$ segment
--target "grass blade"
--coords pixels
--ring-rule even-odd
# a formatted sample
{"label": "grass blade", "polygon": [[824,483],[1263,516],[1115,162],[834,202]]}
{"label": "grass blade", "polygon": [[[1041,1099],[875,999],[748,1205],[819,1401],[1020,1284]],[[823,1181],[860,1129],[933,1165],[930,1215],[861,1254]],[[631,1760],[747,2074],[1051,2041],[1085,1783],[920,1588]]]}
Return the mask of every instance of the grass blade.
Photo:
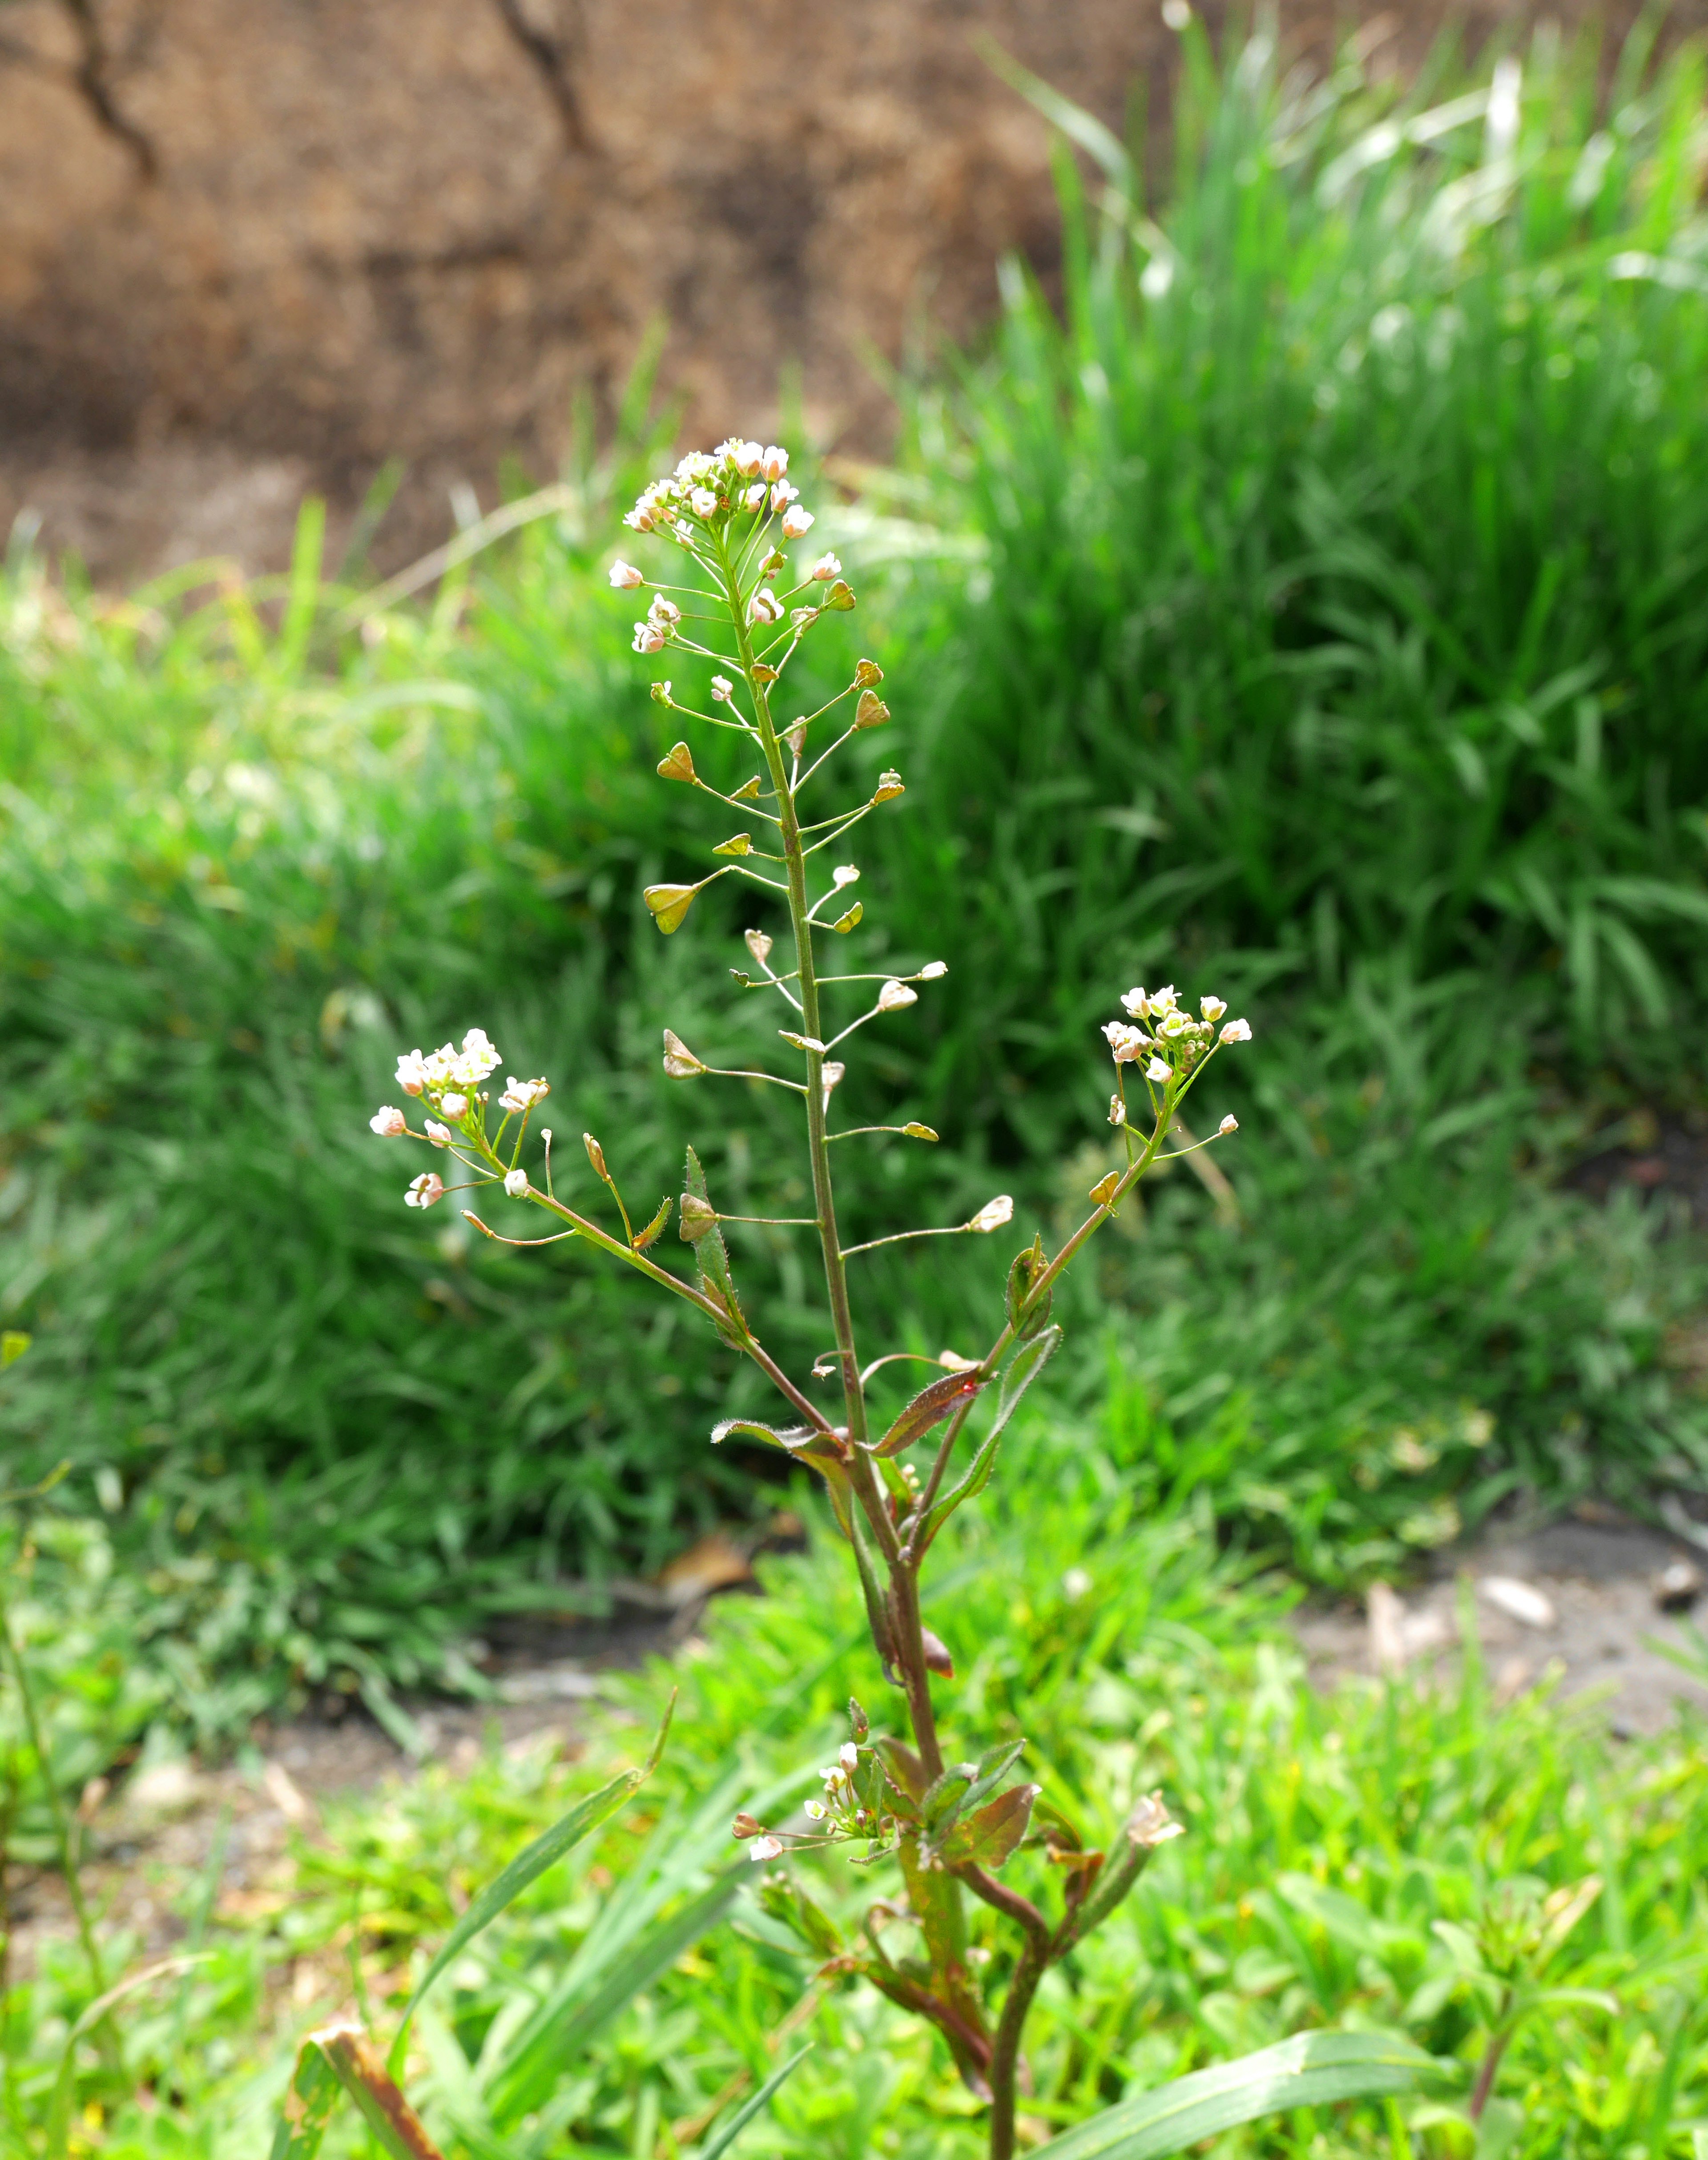
{"label": "grass blade", "polygon": [[1300,2035],[1231,2063],[1188,2075],[1107,2110],[1041,2148],[1052,2160],[1157,2160],[1260,2116],[1301,2106],[1409,2091],[1436,2070],[1435,2059],[1404,2040],[1373,2033],[1316,2033]]}
{"label": "grass blade", "polygon": [[702,2150],[698,2160],[720,2160],[745,2127],[768,2103],[771,2098],[812,2049],[810,2042],[771,2075],[763,2085],[739,2110],[720,2132]]}

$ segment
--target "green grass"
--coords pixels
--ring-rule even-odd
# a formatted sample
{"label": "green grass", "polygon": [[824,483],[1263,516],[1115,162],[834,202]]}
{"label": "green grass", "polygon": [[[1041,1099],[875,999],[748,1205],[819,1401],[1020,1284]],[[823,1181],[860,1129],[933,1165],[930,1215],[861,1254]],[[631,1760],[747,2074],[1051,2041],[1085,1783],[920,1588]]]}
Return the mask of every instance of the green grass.
{"label": "green grass", "polygon": [[[1044,1992],[1031,2029],[1035,2118],[1062,2124],[1174,2073],[1318,2025],[1402,2029],[1453,2064],[1461,2102],[1487,2040],[1488,2009],[1464,1962],[1464,1939],[1519,1894],[1602,1883],[1545,1977],[1613,2000],[1562,2002],[1521,2026],[1496,2086],[1499,2109],[1524,2160],[1683,2160],[1707,2114],[1708,1752],[1695,1725],[1657,1742],[1619,1747],[1542,1695],[1498,1710],[1475,1662],[1441,1693],[1356,1684],[1325,1700],[1305,1688],[1274,1580],[1241,1579],[1185,1511],[1159,1519],[1136,1507],[1105,1438],[1063,1438],[1036,1419],[1015,1435],[1007,1482],[947,1553],[929,1617],[957,1654],[948,1723],[1029,1736],[1032,1771],[1093,1837],[1109,1832],[1135,1793],[1159,1784],[1190,1832],[1156,1861],[1129,1905]],[[126,2039],[151,2104],[116,2091],[92,2048],[82,2055],[79,2096],[110,2156],[260,2153],[297,2029],[348,1999],[350,1929],[381,2032],[472,1891],[620,1759],[634,1760],[672,1685],[683,1690],[664,1768],[623,1819],[548,1876],[457,1964],[415,2040],[408,2085],[450,2154],[676,2152],[737,2080],[780,2059],[813,1976],[746,1895],[582,2049],[575,1988],[565,1994],[558,2051],[522,2081],[491,2074],[525,2011],[564,1980],[578,1949],[636,1898],[667,1923],[730,1861],[728,1814],[824,1757],[850,1691],[882,1722],[888,1704],[834,1549],[766,1564],[765,1598],[721,1602],[687,1662],[612,1685],[620,1700],[572,1767],[537,1749],[382,1793],[336,1814],[265,1911],[215,1923],[177,2027],[176,1981],[138,2003]],[[973,2155],[979,2121],[939,2046],[861,1988],[828,1985],[798,2028],[815,2050],[745,2143],[756,2155]],[[1408,2103],[1409,2124],[1372,2109],[1335,2111],[1228,2138],[1217,2160],[1468,2155],[1467,2136]],[[87,1995],[71,1959],[59,1955],[12,1999],[14,2092],[0,2152],[30,2154],[67,2020]],[[890,1885],[833,1867],[826,1902],[845,1921]],[[1043,1862],[1023,1853],[1011,1871],[1023,1887],[1053,1899]]]}
{"label": "green grass", "polygon": [[[1633,47],[1602,109],[1582,60],[1528,60],[1511,173],[1491,164],[1482,109],[1406,148],[1379,132],[1461,91],[1456,77],[1399,94],[1347,74],[1303,104],[1259,43],[1216,79],[1194,31],[1160,241],[1128,176],[1090,208],[1064,166],[1066,275],[1056,312],[1014,271],[989,355],[913,392],[901,464],[840,518],[863,600],[817,664],[881,659],[898,724],[870,754],[902,766],[909,792],[861,847],[875,965],[946,957],[954,971],[845,1083],[855,1114],[905,1107],[944,1133],[942,1149],[877,1155],[851,1219],[876,1231],[1014,1190],[1029,1223],[1093,1181],[1107,1076],[1095,1028],[1134,979],[1217,986],[1252,1010],[1260,1039],[1216,1105],[1239,1111],[1238,1236],[1179,1174],[1073,1300],[1063,1410],[1091,1405],[1114,1367],[1117,1456],[1139,1490],[1201,1489],[1226,1530],[1333,1581],[1396,1565],[1519,1483],[1553,1498],[1700,1477],[1708,1426],[1663,1351],[1700,1284],[1695,1247],[1553,1190],[1552,1176],[1600,1120],[1700,1091],[1708,565],[1698,57],[1647,75]],[[665,743],[601,574],[621,501],[662,454],[631,424],[612,461],[580,470],[576,507],[355,635],[324,583],[312,511],[289,578],[189,605],[186,577],[114,602],[13,558],[0,586],[1,1316],[37,1337],[0,1397],[4,1450],[27,1472],[69,1455],[68,1509],[106,1508],[121,1573],[144,1581],[178,1715],[207,1737],[329,1682],[462,1684],[458,1642],[506,1607],[597,1599],[563,1582],[658,1564],[696,1526],[750,1503],[750,1467],[705,1445],[717,1415],[753,1407],[720,1348],[580,1261],[501,1255],[398,1207],[399,1171],[365,1128],[398,1048],[484,1024],[517,1066],[553,1073],[563,1132],[591,1129],[650,1212],[692,1131],[726,1205],[792,1213],[799,1161],[762,1100],[657,1078],[660,1025],[718,1054],[753,1039],[715,984],[741,918],[713,893],[667,946],[651,933],[637,889],[700,859],[693,806],[652,773]],[[875,1259],[860,1288],[865,1321],[926,1350],[975,1338],[1004,1255],[958,1270]],[[773,1345],[805,1358],[824,1347],[807,1252],[784,1235],[737,1251]]]}

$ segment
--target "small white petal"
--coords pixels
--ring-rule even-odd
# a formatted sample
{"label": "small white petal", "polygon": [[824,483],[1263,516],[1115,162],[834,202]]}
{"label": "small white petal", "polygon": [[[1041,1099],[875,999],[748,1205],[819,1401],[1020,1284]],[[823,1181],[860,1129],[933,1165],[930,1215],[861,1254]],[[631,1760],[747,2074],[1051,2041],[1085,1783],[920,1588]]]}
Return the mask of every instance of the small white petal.
{"label": "small white petal", "polygon": [[626,589],[639,587],[644,581],[643,574],[640,569],[620,558],[611,565],[610,571],[610,581],[613,589]]}
{"label": "small white petal", "polygon": [[401,1109],[387,1105],[381,1108],[370,1120],[371,1129],[376,1135],[383,1137],[401,1137],[408,1129],[408,1120]]}
{"label": "small white petal", "polygon": [[504,1180],[504,1188],[507,1195],[513,1198],[520,1198],[527,1196],[529,1187],[527,1172],[518,1167],[508,1171]]}
{"label": "small white petal", "polygon": [[1145,1068],[1147,1079],[1157,1085],[1165,1084],[1173,1076],[1173,1069],[1167,1062],[1159,1057],[1153,1057]]}

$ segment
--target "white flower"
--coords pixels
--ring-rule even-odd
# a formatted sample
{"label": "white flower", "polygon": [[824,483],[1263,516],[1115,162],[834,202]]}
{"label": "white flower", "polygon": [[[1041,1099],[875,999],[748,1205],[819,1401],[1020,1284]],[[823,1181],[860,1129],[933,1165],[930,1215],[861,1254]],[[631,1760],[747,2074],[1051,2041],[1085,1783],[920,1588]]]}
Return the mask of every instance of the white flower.
{"label": "white flower", "polygon": [[1224,1136],[1230,1135],[1238,1130],[1238,1119],[1231,1114],[1227,1115],[1222,1119],[1218,1127],[1219,1135]]}
{"label": "white flower", "polygon": [[1227,1010],[1226,1002],[1219,998],[1212,995],[1207,995],[1201,1000],[1201,1012],[1204,1020],[1212,1024],[1220,1020]]}
{"label": "white flower", "polygon": [[782,517],[781,530],[787,539],[796,540],[803,537],[815,522],[813,515],[797,504],[791,504]]}
{"label": "white flower", "polygon": [[966,1228],[971,1230],[984,1233],[991,1233],[1005,1225],[1012,1219],[1014,1207],[1012,1197],[1000,1194],[986,1203],[970,1220]]}
{"label": "white flower", "polygon": [[729,678],[719,675],[713,678],[711,686],[711,695],[715,701],[727,702],[731,698],[733,685]]}
{"label": "white flower", "polygon": [[772,444],[764,450],[761,468],[764,478],[772,482],[781,480],[787,473],[788,463],[788,455],[787,450]]}
{"label": "white flower", "polygon": [[428,1172],[418,1176],[411,1184],[405,1195],[407,1206],[424,1209],[433,1204],[443,1196],[445,1190],[443,1181],[436,1173]]}
{"label": "white flower", "polygon": [[1226,1023],[1220,1031],[1220,1041],[1224,1043],[1249,1041],[1252,1038],[1252,1031],[1249,1021],[1242,1018]]}
{"label": "white flower", "polygon": [[439,1106],[446,1116],[454,1120],[459,1120],[466,1114],[469,1106],[467,1098],[462,1093],[453,1092],[444,1094],[440,1098]]}
{"label": "white flower", "polygon": [[777,1857],[785,1851],[781,1842],[776,1835],[768,1835],[752,1840],[748,1847],[748,1854],[750,1860],[757,1863],[762,1863]]}
{"label": "white flower", "polygon": [[1149,994],[1147,1002],[1149,1012],[1153,1015],[1159,1017],[1175,1008],[1177,996],[1173,985],[1165,985]]}
{"label": "white flower", "polygon": [[748,615],[750,622],[770,624],[781,620],[785,611],[781,603],[771,592],[761,589],[755,594],[749,605]]}
{"label": "white flower", "polygon": [[939,959],[927,963],[919,971],[919,979],[924,980],[933,980],[943,977],[947,972],[947,963]]}
{"label": "white flower", "polygon": [[843,1744],[838,1752],[839,1760],[844,1770],[851,1773],[858,1767],[859,1753],[856,1745],[852,1742]]}
{"label": "white flower", "polygon": [[702,487],[693,489],[689,499],[690,506],[696,517],[703,522],[710,519],[717,510],[718,498],[712,490]]}
{"label": "white flower", "polygon": [[408,1094],[418,1097],[423,1093],[429,1077],[425,1060],[417,1048],[399,1058],[396,1071],[397,1083]]}
{"label": "white flower", "polygon": [[762,445],[752,441],[740,441],[732,445],[731,455],[738,470],[749,480],[756,478],[761,473],[766,454]]}
{"label": "white flower", "polygon": [[769,491],[761,480],[746,489],[744,498],[745,506],[750,512],[758,512],[764,508]]}
{"label": "white flower", "polygon": [[649,605],[648,619],[655,626],[662,627],[673,625],[680,620],[681,610],[663,595],[656,595]]}
{"label": "white flower", "polygon": [[783,512],[789,505],[797,500],[799,491],[792,483],[780,482],[770,490],[770,505],[773,514]]}
{"label": "white flower", "polygon": [[633,651],[644,655],[654,654],[663,648],[666,640],[662,631],[652,622],[643,620],[636,622],[631,646]]}
{"label": "white flower", "polygon": [[456,1077],[468,1085],[475,1084],[491,1072],[501,1062],[501,1056],[483,1030],[476,1027],[466,1032],[462,1042],[460,1057],[456,1059]]}
{"label": "white flower", "polygon": [[1145,1068],[1145,1076],[1149,1081],[1158,1085],[1164,1085],[1173,1077],[1173,1070],[1170,1064],[1160,1057],[1153,1057]]}
{"label": "white flower", "polygon": [[507,1112],[517,1113],[527,1109],[550,1093],[549,1083],[544,1079],[519,1080],[510,1075],[505,1092],[500,1097],[500,1106]]}
{"label": "white flower", "polygon": [[1135,1020],[1141,1020],[1146,1016],[1147,1008],[1146,993],[1142,987],[1134,987],[1123,995],[1120,1001],[1129,1017]]}
{"label": "white flower", "polygon": [[433,1146],[443,1149],[451,1145],[454,1136],[450,1129],[443,1124],[429,1119],[425,1124],[426,1135]]}
{"label": "white flower", "polygon": [[1138,1028],[1121,1022],[1107,1023],[1103,1031],[1108,1043],[1115,1062],[1137,1062],[1141,1051],[1149,1046],[1150,1041]]}
{"label": "white flower", "polygon": [[810,579],[823,582],[831,581],[841,574],[843,565],[833,553],[826,553],[812,565],[807,574]]}
{"label": "white flower", "polygon": [[401,1136],[408,1129],[407,1119],[402,1110],[392,1106],[382,1106],[370,1120],[371,1129],[377,1136],[395,1137]]}
{"label": "white flower", "polygon": [[1191,1031],[1192,1024],[1186,1015],[1176,1010],[1165,1013],[1158,1029],[1159,1036],[1169,1039],[1176,1038]]}
{"label": "white flower", "polygon": [[823,1802],[813,1799],[805,1803],[803,1811],[811,1821],[823,1821],[828,1818],[829,1810]]}
{"label": "white flower", "polygon": [[1113,1126],[1120,1127],[1126,1122],[1126,1108],[1119,1095],[1116,1094],[1111,1097],[1108,1120]]}
{"label": "white flower", "polygon": [[847,1774],[842,1765],[838,1763],[820,1770],[819,1774],[827,1791],[834,1794],[847,1780]]}
{"label": "white flower", "polygon": [[504,1188],[507,1196],[518,1199],[526,1197],[529,1189],[528,1176],[525,1170],[517,1167],[506,1173],[504,1181]]}
{"label": "white flower", "polygon": [[886,1012],[902,1009],[917,1001],[917,992],[899,980],[890,979],[884,984],[878,995],[877,1006],[879,1010]]}
{"label": "white flower", "polygon": [[835,888],[841,889],[857,881],[860,875],[857,867],[849,865],[837,866],[833,871],[833,880]]}
{"label": "white flower", "polygon": [[609,575],[612,589],[625,589],[636,588],[644,583],[643,573],[638,569],[620,558],[610,566]]}

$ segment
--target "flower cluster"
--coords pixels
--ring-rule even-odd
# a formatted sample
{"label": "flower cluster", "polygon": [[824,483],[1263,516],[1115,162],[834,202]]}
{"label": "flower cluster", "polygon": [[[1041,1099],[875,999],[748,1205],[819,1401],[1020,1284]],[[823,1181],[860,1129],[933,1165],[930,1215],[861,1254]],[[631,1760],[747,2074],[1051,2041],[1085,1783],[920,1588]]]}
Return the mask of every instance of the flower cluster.
{"label": "flower cluster", "polygon": [[[1212,994],[1202,999],[1198,1019],[1181,1009],[1174,986],[1165,985],[1150,992],[1136,986],[1120,999],[1129,1020],[1108,1023],[1103,1031],[1116,1064],[1144,1062],[1145,1077],[1155,1085],[1164,1087],[1187,1077],[1216,1046],[1251,1040],[1250,1024],[1243,1019],[1225,1021],[1226,1001]],[[1142,1023],[1149,1021],[1152,1032],[1147,1033]]]}
{"label": "flower cluster", "polygon": [[[690,543],[695,525],[711,530],[741,515],[780,517],[785,537],[802,537],[815,521],[799,504],[798,491],[787,479],[788,453],[778,447],[730,438],[712,452],[693,452],[681,459],[672,474],[648,485],[623,522],[638,532],[667,530]],[[620,563],[612,568],[611,584],[620,588],[642,582],[638,575],[629,576],[629,566]]]}
{"label": "flower cluster", "polygon": [[[428,1056],[415,1049],[398,1058],[397,1080],[406,1094],[421,1098],[440,1113],[440,1119],[425,1118],[422,1132],[415,1132],[401,1107],[382,1104],[370,1120],[370,1129],[379,1137],[423,1139],[439,1150],[472,1149],[478,1160],[459,1152],[456,1160],[501,1180],[511,1197],[526,1197],[530,1189],[527,1175],[513,1160],[506,1166],[495,1154],[485,1133],[485,1109],[488,1098],[478,1087],[501,1063],[500,1053],[482,1029],[475,1028],[465,1034],[459,1051],[449,1043]],[[526,1115],[551,1092],[544,1077],[523,1079],[510,1074],[499,1101],[506,1124],[512,1116]],[[437,1172],[418,1175],[405,1192],[406,1205],[425,1210],[444,1197],[447,1188]]]}

